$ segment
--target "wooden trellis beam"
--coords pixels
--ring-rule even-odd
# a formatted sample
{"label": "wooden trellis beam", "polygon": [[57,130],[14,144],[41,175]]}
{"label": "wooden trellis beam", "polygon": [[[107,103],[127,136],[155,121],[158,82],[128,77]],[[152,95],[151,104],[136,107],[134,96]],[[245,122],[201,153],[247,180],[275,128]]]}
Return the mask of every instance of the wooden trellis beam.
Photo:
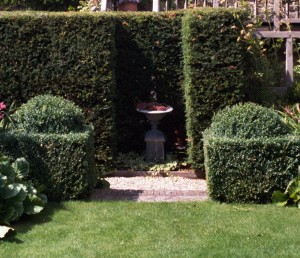
{"label": "wooden trellis beam", "polygon": [[271,31],[259,30],[260,29],[256,30],[255,35],[259,38],[300,38],[300,31]]}
{"label": "wooden trellis beam", "polygon": [[255,35],[259,38],[285,38],[286,40],[286,56],[285,75],[285,79],[286,87],[292,87],[293,85],[294,80],[293,71],[293,38],[300,38],[300,31],[270,31],[256,30]]}

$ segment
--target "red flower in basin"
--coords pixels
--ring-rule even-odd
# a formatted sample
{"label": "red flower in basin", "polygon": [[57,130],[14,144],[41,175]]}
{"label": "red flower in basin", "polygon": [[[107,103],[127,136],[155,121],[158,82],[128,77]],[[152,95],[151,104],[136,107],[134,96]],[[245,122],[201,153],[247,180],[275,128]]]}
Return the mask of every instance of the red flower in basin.
{"label": "red flower in basin", "polygon": [[138,110],[155,111],[165,111],[171,108],[171,107],[165,104],[160,103],[156,102],[141,102],[137,104],[136,109]]}

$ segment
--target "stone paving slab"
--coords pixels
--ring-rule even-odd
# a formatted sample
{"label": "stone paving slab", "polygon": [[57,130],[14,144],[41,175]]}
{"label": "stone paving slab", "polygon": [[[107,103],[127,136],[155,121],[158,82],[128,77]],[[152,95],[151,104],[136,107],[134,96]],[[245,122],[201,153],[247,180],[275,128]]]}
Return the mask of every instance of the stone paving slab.
{"label": "stone paving slab", "polygon": [[91,194],[90,200],[107,201],[125,201],[148,202],[168,202],[189,201],[203,201],[208,200],[208,197],[206,191],[182,190],[137,190],[103,189],[94,189]]}

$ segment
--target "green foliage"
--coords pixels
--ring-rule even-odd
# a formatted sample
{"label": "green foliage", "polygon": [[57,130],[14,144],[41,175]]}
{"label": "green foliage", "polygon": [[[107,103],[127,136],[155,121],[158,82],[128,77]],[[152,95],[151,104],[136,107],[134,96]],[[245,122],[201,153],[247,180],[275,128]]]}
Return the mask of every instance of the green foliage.
{"label": "green foliage", "polygon": [[159,174],[160,173],[179,170],[182,164],[182,163],[177,160],[174,156],[170,154],[166,155],[166,159],[163,163],[159,164],[153,162],[149,162],[145,161],[145,156],[132,152],[128,152],[130,153],[119,153],[119,154],[116,159],[114,164],[116,168],[116,169],[123,170],[125,169],[131,171],[150,171],[154,172],[153,175]]}
{"label": "green foliage", "polygon": [[184,13],[178,12],[171,12],[169,13],[124,13],[116,15],[116,46],[117,50],[116,61],[116,85],[117,83],[116,112],[117,144],[119,152],[128,152],[128,146],[130,146],[130,150],[139,152],[144,150],[144,133],[150,126],[144,115],[136,112],[135,108],[137,101],[149,101],[151,97],[151,92],[155,91],[158,102],[165,103],[173,107],[174,111],[164,118],[159,126],[166,135],[166,148],[169,149],[173,147],[172,143],[175,138],[174,131],[177,130],[184,133],[185,130],[184,125],[185,118],[184,113],[184,100],[182,82],[183,78],[182,65],[181,19]]}
{"label": "green foliage", "polygon": [[246,139],[264,137],[273,137],[283,135],[285,135],[291,131],[287,125],[282,121],[281,117],[277,114],[275,110],[269,108],[263,107],[253,103],[247,103],[243,104],[241,103],[231,107],[227,107],[220,111],[213,117],[211,126],[210,127],[210,132],[218,137],[239,138]]}
{"label": "green foliage", "polygon": [[15,123],[15,129],[31,133],[50,133],[63,134],[73,132],[80,132],[83,128],[84,120],[84,116],[81,110],[70,101],[66,100],[62,97],[49,95],[39,95],[29,100],[26,104],[24,104],[17,110],[13,116]]}
{"label": "green foliage", "polygon": [[194,168],[199,169],[203,168],[204,157],[203,153],[202,132],[209,126],[212,114],[228,105],[232,105],[243,100],[244,96],[243,90],[247,87],[245,71],[245,51],[242,43],[237,41],[240,25],[240,20],[246,20],[245,13],[240,13],[240,18],[238,19],[233,15],[237,12],[227,9],[206,9],[189,13],[183,18],[183,27],[182,31],[183,41],[184,69],[185,99],[186,97],[186,124],[189,143],[189,158]]}
{"label": "green foliage", "polygon": [[278,206],[289,206],[287,205],[295,206],[299,208],[300,208],[300,167],[298,167],[298,177],[295,178],[290,181],[285,191],[286,192],[279,191],[275,191],[272,196],[272,201]]}
{"label": "green foliage", "polygon": [[266,203],[271,201],[272,194],[276,189],[284,190],[287,184],[292,178],[296,176],[295,172],[299,164],[300,142],[299,138],[272,138],[240,139],[215,137],[206,131],[204,138],[205,164],[209,194],[212,199],[224,202],[245,202]]}
{"label": "green foliage", "polygon": [[[272,205],[226,205],[211,201],[199,202],[155,202],[151,203],[135,202],[68,201],[60,204],[50,202],[44,212],[15,225],[18,235],[10,241],[1,241],[0,257],[14,258],[19,257],[25,258],[36,257],[50,258],[57,257],[69,258],[80,257],[201,257],[235,258],[242,257],[261,258],[266,257],[299,258],[299,211],[292,209],[280,209]],[[120,239],[124,240],[121,248],[116,248],[116,243],[120,243]]]}
{"label": "green foliage", "polygon": [[0,0],[0,7],[2,7],[6,10],[14,10],[14,8],[19,9],[41,10],[48,11],[66,11],[71,9],[75,10],[79,3],[79,0]]}
{"label": "green foliage", "polygon": [[210,197],[215,200],[227,202],[248,202],[263,203],[270,202],[272,193],[277,189],[284,189],[287,183],[295,174],[295,169],[299,165],[300,139],[287,133],[291,131],[283,122],[275,111],[270,109],[258,106],[252,103],[247,103],[228,107],[216,114],[213,120],[211,127],[206,130],[203,135],[204,139],[205,166]]}
{"label": "green foliage", "polygon": [[298,103],[291,106],[287,106],[283,108],[283,111],[278,111],[278,112],[281,116],[284,123],[292,129],[295,134],[300,134],[300,104]]}
{"label": "green foliage", "polygon": [[0,105],[0,130],[4,131],[11,127],[13,128],[15,125],[15,121],[12,117],[12,115],[15,111],[16,110],[14,106],[14,102],[10,105],[8,109],[7,108],[4,102],[1,102]]}
{"label": "green foliage", "polygon": [[[256,29],[261,27],[264,21],[259,17],[255,17],[254,19],[250,19],[246,22],[241,20],[241,27],[240,34],[237,40],[245,43],[244,45],[249,57],[248,78],[251,82],[251,87],[253,87],[257,90],[261,89],[268,87],[278,87],[282,86],[282,79],[284,76],[284,62],[282,62],[283,56],[283,48],[284,38],[260,38],[255,35]],[[259,96],[257,96],[258,100],[264,100]]]}
{"label": "green foliage", "polygon": [[[185,142],[185,114],[187,118],[187,127],[190,144],[190,158],[195,168],[203,168],[203,157],[201,132],[209,125],[213,112],[227,105],[235,104],[243,99],[243,90],[246,86],[244,73],[245,59],[242,45],[236,41],[240,31],[231,27],[240,25],[231,10],[213,10],[209,9],[189,12],[93,14],[87,13],[46,14],[42,13],[4,13],[0,19],[0,99],[4,99],[8,103],[15,99],[18,105],[39,94],[50,94],[64,97],[82,107],[88,123],[93,123],[95,130],[95,140],[97,164],[101,171],[109,170],[117,148],[119,152],[138,151],[144,149],[144,132],[150,127],[144,115],[136,112],[135,105],[137,101],[148,101],[152,91],[156,93],[157,101],[168,104],[174,108],[173,112],[164,118],[159,127],[166,133],[166,149],[173,148],[178,133]],[[185,86],[186,105],[184,97]]]}
{"label": "green foliage", "polygon": [[81,132],[66,134],[46,134],[14,132],[1,133],[0,151],[9,157],[14,158],[22,155],[31,163],[31,168],[28,176],[34,182],[45,186],[45,191],[50,201],[58,201],[72,199],[77,199],[86,198],[90,190],[96,185],[97,177],[94,155],[94,151],[93,130],[92,126],[85,126]]}
{"label": "green foliage", "polygon": [[46,196],[40,193],[34,187],[30,180],[26,180],[29,170],[29,163],[23,158],[19,158],[11,165],[7,157],[1,157],[0,160],[0,224],[5,224],[9,225],[10,222],[17,221],[24,213],[29,215],[39,213],[44,207],[47,200]]}
{"label": "green foliage", "polygon": [[10,104],[15,100],[17,105],[27,102],[30,98],[42,94],[50,94],[63,97],[82,107],[87,123],[93,123],[95,132],[95,141],[97,165],[102,170],[109,170],[114,150],[115,120],[113,100],[115,90],[114,67],[115,44],[113,39],[115,27],[114,17],[110,15],[95,15],[87,13],[53,13],[13,12],[0,14],[0,99]]}

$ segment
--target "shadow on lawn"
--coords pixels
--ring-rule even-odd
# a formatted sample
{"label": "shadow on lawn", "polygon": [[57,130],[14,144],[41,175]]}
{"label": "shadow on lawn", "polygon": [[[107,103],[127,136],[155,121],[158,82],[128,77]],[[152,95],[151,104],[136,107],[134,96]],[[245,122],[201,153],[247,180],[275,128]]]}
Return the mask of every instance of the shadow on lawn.
{"label": "shadow on lawn", "polygon": [[144,194],[146,194],[151,191],[137,190],[129,190],[113,189],[110,188],[106,189],[94,189],[90,197],[90,201],[117,201],[124,200],[136,201],[138,200],[140,195]]}
{"label": "shadow on lawn", "polygon": [[18,233],[25,233],[29,231],[37,225],[39,225],[50,222],[54,213],[59,210],[66,210],[66,208],[63,203],[47,203],[43,211],[38,214],[32,215],[26,215],[26,214],[21,217],[19,221],[12,223],[11,225],[15,230],[15,231],[7,236],[3,241],[13,242],[16,243],[20,244],[25,243],[20,239],[18,237]]}

